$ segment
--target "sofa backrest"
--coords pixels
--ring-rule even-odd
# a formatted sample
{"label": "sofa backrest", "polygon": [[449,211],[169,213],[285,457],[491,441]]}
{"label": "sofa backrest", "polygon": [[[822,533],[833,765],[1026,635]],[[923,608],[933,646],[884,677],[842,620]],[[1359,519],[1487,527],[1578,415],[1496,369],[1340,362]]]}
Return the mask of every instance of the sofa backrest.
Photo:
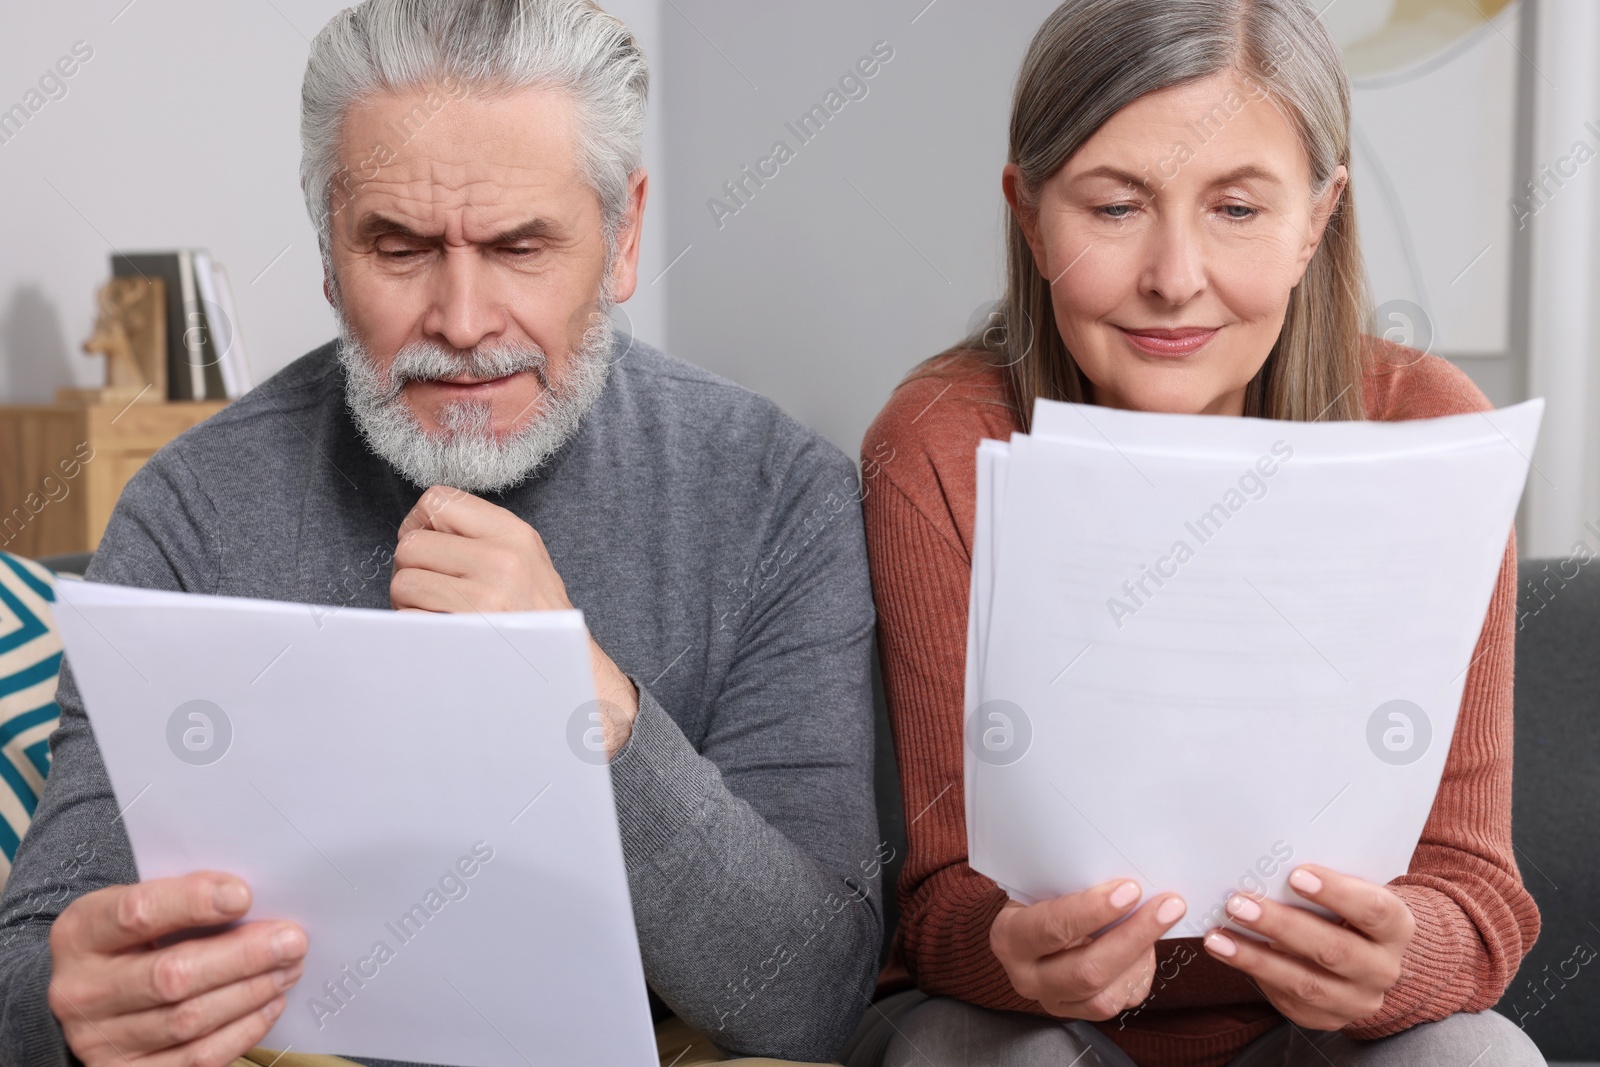
{"label": "sofa backrest", "polygon": [[1561,560],[1527,560],[1520,564],[1519,627],[1516,639],[1513,840],[1523,881],[1541,909],[1542,933],[1497,1009],[1521,1025],[1550,1061],[1600,1061],[1600,564],[1576,556]]}
{"label": "sofa backrest", "polygon": [[874,782],[881,854],[886,856],[881,874],[884,933],[879,965],[886,963],[899,915],[896,889],[906,850],[906,819],[903,809],[897,759],[882,680],[878,656],[875,651],[872,659],[875,725],[875,767]]}

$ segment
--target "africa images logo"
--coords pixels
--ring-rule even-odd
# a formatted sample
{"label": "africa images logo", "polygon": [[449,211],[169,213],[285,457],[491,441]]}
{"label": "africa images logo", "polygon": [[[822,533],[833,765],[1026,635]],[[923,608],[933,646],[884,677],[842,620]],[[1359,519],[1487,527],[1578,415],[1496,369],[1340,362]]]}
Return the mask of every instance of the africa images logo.
{"label": "africa images logo", "polygon": [[1394,699],[1379,705],[1369,717],[1366,728],[1368,748],[1383,762],[1397,766],[1409,765],[1421,759],[1428,751],[1432,739],[1431,720],[1420,706],[1408,700]]}
{"label": "africa images logo", "polygon": [[180,761],[193,766],[206,766],[217,762],[227,753],[234,735],[231,720],[221,707],[211,701],[196,699],[183,703],[170,714],[166,727],[166,738],[169,749]]}
{"label": "africa images logo", "polygon": [[966,743],[977,759],[986,764],[997,767],[1009,766],[1021,760],[1030,748],[1033,734],[1030,718],[1022,708],[1013,702],[1004,700],[991,700],[984,703],[969,716],[966,726]]}

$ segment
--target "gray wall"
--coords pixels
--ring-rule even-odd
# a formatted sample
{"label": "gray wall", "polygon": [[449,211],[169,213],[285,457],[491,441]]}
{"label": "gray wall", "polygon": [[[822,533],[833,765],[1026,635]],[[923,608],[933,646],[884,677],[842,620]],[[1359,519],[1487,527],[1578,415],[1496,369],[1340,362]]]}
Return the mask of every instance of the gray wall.
{"label": "gray wall", "polygon": [[95,54],[68,83],[67,96],[47,103],[0,152],[0,194],[7,204],[0,262],[0,394],[11,400],[48,400],[58,384],[97,384],[100,362],[78,351],[93,322],[93,290],[107,275],[111,251],[204,246],[227,266],[237,292],[241,325],[258,379],[333,335],[333,321],[320,291],[320,266],[298,187],[297,93],[309,36],[339,5],[329,2],[174,3],[161,0],[95,0],[87,3],[12,5],[0,43],[0,106],[10,106],[77,40],[87,41]]}
{"label": "gray wall", "polygon": [[[676,353],[768,394],[854,456],[869,422],[908,368],[957,341],[976,309],[998,297],[1001,275],[1002,170],[1012,81],[1030,36],[1054,4],[1048,0],[867,0],[808,0],[803,4],[753,4],[743,0],[674,0],[663,10],[669,139],[664,160],[673,184],[666,203],[670,253],[688,251],[669,274],[668,336]],[[847,102],[808,145],[788,130],[881,40],[895,53],[869,81],[865,98]],[[781,139],[796,153],[734,216],[717,220],[708,205],[728,181],[770,154]]]}

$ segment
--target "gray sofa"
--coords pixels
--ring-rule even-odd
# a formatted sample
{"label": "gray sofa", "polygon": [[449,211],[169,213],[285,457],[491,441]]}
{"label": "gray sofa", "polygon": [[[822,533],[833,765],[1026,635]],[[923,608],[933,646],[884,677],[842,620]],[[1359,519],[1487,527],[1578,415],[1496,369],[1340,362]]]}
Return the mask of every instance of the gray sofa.
{"label": "gray sofa", "polygon": [[1522,1024],[1551,1062],[1600,1061],[1600,564],[1582,565],[1575,560],[1531,560],[1522,562],[1515,681],[1516,718],[1513,819],[1513,839],[1524,881],[1540,906],[1543,923],[1540,937],[1497,1009]]}

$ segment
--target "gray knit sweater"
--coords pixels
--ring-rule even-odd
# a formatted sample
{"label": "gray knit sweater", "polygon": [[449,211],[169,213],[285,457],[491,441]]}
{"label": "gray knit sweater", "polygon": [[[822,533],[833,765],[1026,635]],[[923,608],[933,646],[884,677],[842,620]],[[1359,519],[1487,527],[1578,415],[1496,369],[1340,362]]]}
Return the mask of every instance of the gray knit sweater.
{"label": "gray knit sweater", "polygon": [[[610,767],[644,970],[659,1015],[664,1005],[731,1053],[827,1061],[855,1026],[870,997],[882,932],[871,768],[873,747],[869,661],[874,621],[854,467],[841,453],[752,393],[622,336],[610,383],[576,435],[532,480],[491,498],[535,526],[597,641],[640,689],[640,710],[631,739]],[[341,373],[331,343],[303,357],[257,389],[158,452],[122,493],[87,578],[132,586],[385,609],[397,527],[421,494],[363,444],[344,405]],[[138,879],[132,853],[69,667],[63,666],[58,695],[63,720],[52,738],[52,772],[0,903],[0,1063],[15,1067],[74,1065],[47,1002],[49,923],[78,894]]]}

